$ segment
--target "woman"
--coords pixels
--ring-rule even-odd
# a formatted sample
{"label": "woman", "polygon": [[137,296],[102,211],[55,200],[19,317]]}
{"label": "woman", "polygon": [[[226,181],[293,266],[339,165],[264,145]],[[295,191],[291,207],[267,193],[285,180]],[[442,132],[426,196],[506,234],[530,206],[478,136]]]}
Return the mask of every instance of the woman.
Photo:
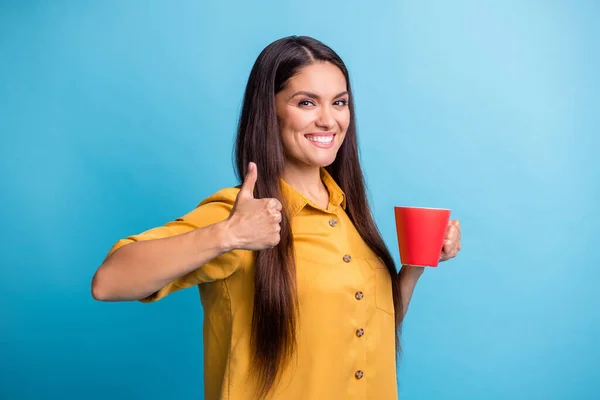
{"label": "woman", "polygon": [[[94,276],[92,286],[93,298],[106,301],[156,301],[179,289],[198,285],[204,311],[205,399],[397,399],[396,376],[397,333],[422,268],[404,266],[399,273],[370,213],[359,159],[351,88],[347,69],[336,53],[320,42],[308,37],[287,37],[271,44],[262,51],[251,71],[244,98],[236,144],[237,174],[244,178],[241,187],[223,189],[200,203],[198,207],[184,216],[165,225],[118,241]],[[441,260],[453,258],[460,249],[460,229],[457,221],[450,221]]]}

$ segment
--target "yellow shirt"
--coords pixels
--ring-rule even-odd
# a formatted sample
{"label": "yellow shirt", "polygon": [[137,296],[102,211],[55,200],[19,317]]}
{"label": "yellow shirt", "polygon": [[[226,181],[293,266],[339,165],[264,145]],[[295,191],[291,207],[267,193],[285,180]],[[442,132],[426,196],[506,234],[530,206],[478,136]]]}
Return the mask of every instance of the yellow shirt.
{"label": "yellow shirt", "polygon": [[[284,369],[279,384],[272,389],[270,399],[282,400],[343,399],[397,399],[394,311],[390,276],[384,264],[363,241],[345,212],[345,195],[330,175],[322,168],[321,177],[331,196],[327,211],[318,207],[286,183],[282,182],[284,196],[290,207],[296,262],[299,309],[296,354]],[[204,310],[205,396],[206,400],[247,400],[254,391],[252,380],[248,379],[252,368],[250,361],[251,350],[249,344],[254,294],[253,271],[253,252],[235,249],[215,259],[171,283],[141,302],[156,301],[177,290],[197,285]],[[132,241],[162,238],[179,234],[224,220],[229,216],[239,189],[226,188],[202,201],[197,208],[181,218],[143,233],[118,241],[110,252]]]}

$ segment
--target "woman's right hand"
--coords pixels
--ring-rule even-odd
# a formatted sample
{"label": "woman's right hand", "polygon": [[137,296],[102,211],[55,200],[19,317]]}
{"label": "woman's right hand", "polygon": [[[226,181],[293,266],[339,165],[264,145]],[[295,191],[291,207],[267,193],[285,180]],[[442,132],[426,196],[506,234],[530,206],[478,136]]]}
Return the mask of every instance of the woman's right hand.
{"label": "woman's right hand", "polygon": [[251,162],[249,165],[248,171],[229,217],[226,221],[227,229],[231,243],[230,248],[256,251],[275,247],[280,242],[280,223],[282,219],[282,205],[276,198],[264,199],[254,199],[254,189],[257,178],[257,165]]}

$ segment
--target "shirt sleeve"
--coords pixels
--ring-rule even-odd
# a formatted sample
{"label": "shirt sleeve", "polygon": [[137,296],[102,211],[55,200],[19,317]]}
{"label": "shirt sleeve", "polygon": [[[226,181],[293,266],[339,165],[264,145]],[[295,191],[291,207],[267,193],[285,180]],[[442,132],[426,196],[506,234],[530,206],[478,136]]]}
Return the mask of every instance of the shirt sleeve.
{"label": "shirt sleeve", "polygon": [[[139,241],[159,239],[186,233],[195,229],[204,227],[224,220],[229,216],[239,189],[231,188],[222,190],[200,203],[195,209],[183,216],[158,227],[153,228],[141,233],[129,236],[116,242],[109,251],[109,255],[127,244]],[[239,268],[247,252],[243,250],[233,250],[214,259],[199,267],[195,270],[169,283],[151,295],[139,301],[144,302],[151,302],[156,301],[176,291],[197,285],[227,278]]]}

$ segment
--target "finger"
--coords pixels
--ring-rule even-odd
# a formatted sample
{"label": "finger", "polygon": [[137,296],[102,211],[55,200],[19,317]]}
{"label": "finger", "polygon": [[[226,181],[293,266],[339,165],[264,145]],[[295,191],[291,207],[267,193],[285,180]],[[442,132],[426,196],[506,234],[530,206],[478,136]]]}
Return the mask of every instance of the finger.
{"label": "finger", "polygon": [[446,254],[450,254],[453,248],[453,242],[450,240],[445,240],[444,243],[442,250],[443,253]]}
{"label": "finger", "polygon": [[440,260],[445,261],[455,257],[457,253],[456,249],[453,249],[449,251],[443,251],[440,257]]}
{"label": "finger", "polygon": [[454,242],[459,241],[461,237],[460,229],[458,228],[453,224],[454,225],[449,226],[447,230],[445,239],[450,240]]}
{"label": "finger", "polygon": [[276,247],[279,244],[280,240],[280,236],[281,235],[277,234],[275,239],[272,244],[272,248]]}
{"label": "finger", "polygon": [[270,210],[274,211],[278,211],[278,212],[282,210],[282,206],[280,202],[276,199],[270,199],[267,205]]}
{"label": "finger", "polygon": [[452,220],[454,228],[458,231],[458,235],[459,239],[461,237],[461,233],[460,222],[457,220]]}
{"label": "finger", "polygon": [[456,256],[460,250],[460,241],[455,241],[457,242],[453,242],[453,244],[452,249],[448,252],[448,256],[449,258],[453,258],[456,257]]}
{"label": "finger", "polygon": [[449,259],[449,253],[445,251],[442,251],[441,255],[440,256],[440,260],[444,261],[448,259]]}
{"label": "finger", "polygon": [[282,216],[280,212],[279,211],[276,215],[275,213],[275,220],[277,223],[281,223],[282,219]]}
{"label": "finger", "polygon": [[248,171],[245,178],[239,194],[238,196],[242,195],[240,196],[247,198],[254,198],[254,189],[257,179],[257,168],[255,163],[250,162],[248,167]]}
{"label": "finger", "polygon": [[460,238],[460,233],[458,229],[454,226],[452,226],[449,231],[448,238],[450,240],[453,242],[458,242]]}
{"label": "finger", "polygon": [[448,238],[449,237],[451,232],[455,229],[453,224],[452,221],[449,221],[447,226],[446,233],[446,238]]}

